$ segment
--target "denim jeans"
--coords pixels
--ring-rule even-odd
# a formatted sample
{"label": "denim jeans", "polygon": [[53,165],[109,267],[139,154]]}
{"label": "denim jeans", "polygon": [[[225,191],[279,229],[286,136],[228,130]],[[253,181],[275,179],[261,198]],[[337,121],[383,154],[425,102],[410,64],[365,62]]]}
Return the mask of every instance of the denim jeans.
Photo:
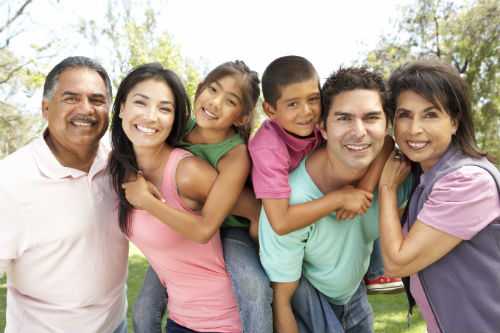
{"label": "denim jeans", "polygon": [[383,275],[384,275],[384,270],[383,261],[380,248],[380,240],[376,239],[374,242],[373,246],[373,250],[370,258],[370,262],[366,276],[369,279],[374,279]]}
{"label": "denim jeans", "polygon": [[167,319],[166,329],[168,333],[198,333],[198,332],[185,327],[180,325],[173,321],[169,319],[168,321]]}
{"label": "denim jeans", "polygon": [[292,304],[300,333],[369,333],[373,332],[373,312],[367,298],[365,285],[362,282],[359,287],[348,303],[343,305],[336,305],[329,302],[326,296],[318,291],[303,277],[292,299]]}
{"label": "denim jeans", "polygon": [[127,327],[127,321],[125,318],[120,324],[113,332],[114,333],[126,333],[128,332]]}
{"label": "denim jeans", "polygon": [[[269,281],[260,263],[257,247],[250,237],[247,229],[241,228],[222,228],[221,232],[226,268],[232,281],[233,288],[238,304],[244,333],[272,333],[272,289]],[[143,286],[134,306],[133,321],[135,333],[161,333],[161,320],[166,308],[167,298],[165,290],[155,273],[149,266]]]}
{"label": "denim jeans", "polygon": [[270,333],[273,331],[272,312],[272,300],[273,296],[270,282],[260,263],[257,246],[251,238],[247,229],[233,227],[221,229],[221,234],[223,245],[226,268],[231,278],[234,292],[236,296],[239,307],[241,320],[244,333]]}
{"label": "denim jeans", "polygon": [[165,289],[154,270],[149,266],[145,276],[143,284],[140,293],[135,302],[133,310],[133,325],[135,333],[161,333],[161,321],[167,305],[167,295]]}

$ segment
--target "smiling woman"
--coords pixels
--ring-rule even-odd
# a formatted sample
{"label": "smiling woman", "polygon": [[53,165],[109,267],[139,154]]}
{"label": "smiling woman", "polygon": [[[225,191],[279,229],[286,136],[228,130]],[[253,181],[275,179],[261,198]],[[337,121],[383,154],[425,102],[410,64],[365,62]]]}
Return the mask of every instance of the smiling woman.
{"label": "smiling woman", "polygon": [[448,65],[433,61],[422,61],[405,65],[393,73],[389,81],[391,93],[391,109],[395,110],[394,119],[396,141],[401,150],[412,163],[416,186],[402,221],[404,225],[401,231],[396,204],[396,189],[411,169],[407,159],[391,158],[386,164],[379,186],[381,202],[380,219],[382,250],[386,271],[390,274],[398,276],[410,276],[410,290],[422,312],[430,333],[441,332],[496,332],[500,326],[500,291],[497,287],[500,283],[500,258],[498,254],[498,240],[500,236],[500,172],[476,146],[466,83],[455,69]]}

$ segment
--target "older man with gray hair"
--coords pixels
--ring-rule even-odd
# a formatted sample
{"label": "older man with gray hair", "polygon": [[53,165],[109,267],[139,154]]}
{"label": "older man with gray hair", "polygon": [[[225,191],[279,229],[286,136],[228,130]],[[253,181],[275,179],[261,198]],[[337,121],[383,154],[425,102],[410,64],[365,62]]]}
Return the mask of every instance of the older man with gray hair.
{"label": "older man with gray hair", "polygon": [[6,333],[15,332],[46,333],[67,332],[126,333],[126,287],[128,243],[119,230],[114,208],[115,199],[106,169],[108,152],[99,141],[107,129],[109,108],[112,95],[109,77],[102,66],[87,57],[71,57],[63,60],[50,71],[45,81],[42,105],[42,114],[49,124],[42,136],[0,161],[0,264],[0,274],[7,273]]}

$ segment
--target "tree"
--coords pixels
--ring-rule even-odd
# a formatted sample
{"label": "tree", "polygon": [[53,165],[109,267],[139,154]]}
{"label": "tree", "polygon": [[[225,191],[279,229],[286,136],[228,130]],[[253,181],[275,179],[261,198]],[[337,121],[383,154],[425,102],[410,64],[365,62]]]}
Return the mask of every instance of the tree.
{"label": "tree", "polygon": [[499,95],[500,79],[499,73],[500,15],[499,3],[495,0],[479,0],[467,6],[459,6],[451,2],[435,0],[417,0],[415,5],[403,9],[401,19],[397,26],[396,32],[381,39],[376,49],[367,54],[366,59],[368,65],[383,72],[386,76],[397,67],[406,62],[424,57],[436,57],[453,65],[463,76],[470,88],[473,106],[473,115],[476,131],[476,137],[480,148],[487,150],[500,161],[500,99]]}
{"label": "tree", "polygon": [[40,87],[43,82],[43,77],[39,70],[39,60],[47,56],[46,52],[53,43],[50,42],[42,46],[32,46],[38,55],[34,57],[19,57],[10,48],[12,41],[23,33],[23,25],[33,0],[25,0],[23,1],[3,1],[0,5],[3,14],[0,20],[0,61],[0,158],[4,157],[29,141],[41,131],[43,122],[39,116],[34,116],[19,111],[17,103],[10,101],[21,94],[32,95],[34,90]]}
{"label": "tree", "polygon": [[95,45],[108,50],[106,59],[111,60],[109,66],[114,86],[117,87],[120,81],[130,69],[138,65],[149,62],[159,62],[165,67],[176,72],[184,82],[188,95],[193,96],[199,80],[199,74],[196,68],[181,55],[180,48],[173,42],[171,37],[168,33],[159,31],[157,20],[159,14],[149,7],[139,11],[131,2],[108,0],[105,22],[102,26],[93,19],[80,22],[80,32]]}

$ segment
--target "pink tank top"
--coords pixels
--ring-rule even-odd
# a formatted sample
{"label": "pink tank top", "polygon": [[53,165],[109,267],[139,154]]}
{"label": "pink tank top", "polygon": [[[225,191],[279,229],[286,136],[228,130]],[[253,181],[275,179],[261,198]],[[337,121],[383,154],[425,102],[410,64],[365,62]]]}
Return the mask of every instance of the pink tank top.
{"label": "pink tank top", "polygon": [[[168,307],[169,318],[181,325],[196,331],[204,332],[241,333],[241,326],[238,308],[232,288],[231,282],[225,267],[219,231],[205,244],[199,244],[185,238],[163,223],[143,210],[133,210],[131,214],[131,230],[129,239],[142,251],[166,288],[168,295]],[[177,209],[186,211],[178,194],[175,178],[177,166],[182,159],[193,155],[183,149],[173,149],[166,164],[162,182],[161,191],[168,204]]]}

